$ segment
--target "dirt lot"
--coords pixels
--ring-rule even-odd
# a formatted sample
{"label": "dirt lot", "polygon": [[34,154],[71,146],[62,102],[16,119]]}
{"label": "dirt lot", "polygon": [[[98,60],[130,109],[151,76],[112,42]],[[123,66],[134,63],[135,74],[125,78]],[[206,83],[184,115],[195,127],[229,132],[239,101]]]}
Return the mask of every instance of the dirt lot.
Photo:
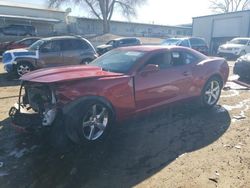
{"label": "dirt lot", "polygon": [[[149,187],[190,187],[194,188],[207,187],[250,187],[250,97],[250,90],[228,81],[227,89],[223,91],[218,105],[210,110],[191,109],[188,104],[156,112],[149,116],[124,123],[115,128],[106,142],[95,146],[85,146],[68,148],[68,153],[60,153],[50,146],[47,134],[36,133],[35,136],[16,133],[10,125],[10,121],[7,114],[10,107],[17,100],[18,88],[18,81],[11,81],[0,67],[0,122],[0,188],[55,187],[61,188],[68,187]],[[230,62],[231,67],[234,62]]]}

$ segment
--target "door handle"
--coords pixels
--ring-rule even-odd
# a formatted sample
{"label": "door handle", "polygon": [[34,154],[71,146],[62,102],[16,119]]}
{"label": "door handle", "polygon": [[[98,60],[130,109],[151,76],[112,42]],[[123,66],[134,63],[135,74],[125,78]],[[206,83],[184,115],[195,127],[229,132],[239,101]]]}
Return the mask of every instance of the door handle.
{"label": "door handle", "polygon": [[184,76],[188,76],[192,74],[188,71],[184,71],[183,74]]}

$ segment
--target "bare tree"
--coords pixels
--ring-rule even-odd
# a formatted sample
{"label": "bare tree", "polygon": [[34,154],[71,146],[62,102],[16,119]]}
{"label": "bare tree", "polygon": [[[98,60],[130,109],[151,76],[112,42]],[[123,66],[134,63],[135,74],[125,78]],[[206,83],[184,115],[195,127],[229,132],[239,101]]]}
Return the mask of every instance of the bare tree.
{"label": "bare tree", "polygon": [[210,4],[210,9],[211,9],[215,12],[223,12],[221,13],[233,12],[237,11],[250,9],[250,0],[210,0],[211,6]]}
{"label": "bare tree", "polygon": [[[110,21],[112,17],[115,10],[117,11],[121,11],[122,15],[127,18],[129,19],[132,17],[136,16],[136,7],[141,5],[147,0],[72,0],[69,2],[73,3],[87,7],[92,15],[103,22],[103,32],[107,34],[110,30]],[[67,3],[70,1],[64,0],[48,0],[49,2],[49,6],[59,7],[62,3]]]}

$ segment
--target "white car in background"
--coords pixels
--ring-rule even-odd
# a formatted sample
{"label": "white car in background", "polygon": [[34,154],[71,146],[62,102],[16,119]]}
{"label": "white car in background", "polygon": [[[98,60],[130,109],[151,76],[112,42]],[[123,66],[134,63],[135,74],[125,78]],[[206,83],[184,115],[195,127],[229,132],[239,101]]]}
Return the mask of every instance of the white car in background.
{"label": "white car in background", "polygon": [[239,57],[248,53],[250,53],[250,38],[235,38],[225,44],[219,46],[217,53],[220,56],[228,58],[235,58]]}

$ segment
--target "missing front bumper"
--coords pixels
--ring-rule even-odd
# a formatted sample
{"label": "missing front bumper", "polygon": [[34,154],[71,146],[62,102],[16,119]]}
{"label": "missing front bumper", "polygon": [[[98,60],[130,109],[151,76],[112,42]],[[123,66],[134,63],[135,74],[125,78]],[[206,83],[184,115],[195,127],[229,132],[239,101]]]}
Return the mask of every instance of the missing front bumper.
{"label": "missing front bumper", "polygon": [[27,130],[29,130],[42,127],[42,120],[39,114],[33,113],[34,114],[28,113],[24,113],[20,112],[20,110],[15,107],[11,107],[11,109],[9,111],[9,117],[11,118],[12,124],[16,127],[20,129]]}

